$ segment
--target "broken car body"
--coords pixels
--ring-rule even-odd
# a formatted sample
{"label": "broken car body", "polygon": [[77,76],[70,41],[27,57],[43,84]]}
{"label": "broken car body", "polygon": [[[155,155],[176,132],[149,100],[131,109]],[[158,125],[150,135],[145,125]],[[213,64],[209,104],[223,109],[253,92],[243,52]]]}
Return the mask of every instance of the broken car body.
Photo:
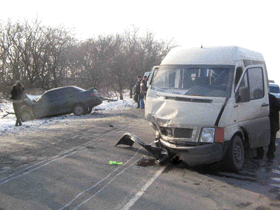
{"label": "broken car body", "polygon": [[52,89],[46,92],[40,97],[36,101],[32,101],[28,99],[24,99],[24,104],[21,109],[22,121],[26,121],[31,120],[35,118],[41,118],[60,115],[73,113],[78,116],[81,115],[86,114],[91,112],[93,107],[98,105],[102,103],[102,101],[98,94],[97,90],[95,88],[91,88],[87,90],[78,87],[72,86],[66,86],[68,87],[63,87]]}

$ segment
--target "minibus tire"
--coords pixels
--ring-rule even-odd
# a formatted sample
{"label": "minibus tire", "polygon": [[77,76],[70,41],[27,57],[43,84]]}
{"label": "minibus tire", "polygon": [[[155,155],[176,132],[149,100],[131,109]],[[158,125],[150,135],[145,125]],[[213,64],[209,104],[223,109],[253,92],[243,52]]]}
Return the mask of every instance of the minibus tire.
{"label": "minibus tire", "polygon": [[232,171],[237,171],[241,170],[244,164],[244,160],[245,158],[243,141],[239,135],[235,135],[232,139],[227,152],[224,158],[223,162],[225,167]]}

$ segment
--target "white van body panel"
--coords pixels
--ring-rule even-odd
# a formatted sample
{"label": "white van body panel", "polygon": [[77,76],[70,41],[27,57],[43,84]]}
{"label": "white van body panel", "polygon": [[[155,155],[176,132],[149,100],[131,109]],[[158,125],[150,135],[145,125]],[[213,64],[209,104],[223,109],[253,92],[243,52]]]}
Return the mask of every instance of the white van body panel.
{"label": "white van body panel", "polygon": [[248,60],[265,61],[261,53],[256,52],[243,48],[235,46],[230,47],[222,47],[200,48],[194,48],[188,49],[180,48],[176,48],[170,51],[168,55],[164,59],[160,65],[173,64],[201,64],[234,65],[241,60]]}
{"label": "white van body panel", "polygon": [[254,71],[258,69],[262,70],[264,78],[264,94],[263,92],[264,97],[260,98],[254,99],[254,93],[252,93],[252,99],[248,102],[242,103],[238,103],[236,109],[237,109],[239,118],[238,117],[239,126],[246,130],[249,135],[250,148],[255,148],[263,146],[267,146],[269,144],[270,136],[270,122],[268,117],[269,115],[269,101],[268,92],[269,94],[268,77],[267,72],[264,65],[254,65],[252,66],[248,66],[245,70],[237,87],[239,89],[240,84],[243,80],[245,75],[248,71],[252,69]]}
{"label": "white van body panel", "polygon": [[[167,66],[197,66],[201,65],[212,66],[210,65],[220,66],[225,65],[233,67],[234,71],[232,75],[232,87],[229,96],[214,96],[186,94],[188,90],[175,90],[163,91],[158,88],[153,88],[153,82],[147,93],[145,108],[145,116],[147,120],[151,122],[159,134],[161,143],[165,148],[169,148],[173,152],[179,152],[182,158],[191,165],[214,162],[220,160],[223,156],[231,139],[236,135],[241,136],[245,144],[251,148],[256,148],[262,146],[268,145],[270,138],[269,109],[268,92],[268,78],[264,59],[261,53],[238,47],[237,46],[227,47],[196,48],[190,49],[176,48],[170,51],[162,62],[154,76]],[[237,92],[249,68],[251,73],[255,69],[262,72],[263,78],[263,96],[256,99],[251,98],[248,102],[237,102]],[[224,128],[224,144],[200,144],[200,137],[203,128],[214,128],[219,127]],[[235,84],[237,68],[242,68],[243,73],[239,80],[238,84]],[[181,132],[178,137],[174,134],[177,128]],[[179,77],[177,73],[173,73],[173,78]],[[191,134],[191,136],[184,137],[183,135]],[[173,132],[170,136],[167,132]],[[249,93],[252,98],[253,93]],[[177,86],[176,81],[173,85]],[[250,63],[251,67],[245,61]],[[185,78],[181,78],[180,82]]]}

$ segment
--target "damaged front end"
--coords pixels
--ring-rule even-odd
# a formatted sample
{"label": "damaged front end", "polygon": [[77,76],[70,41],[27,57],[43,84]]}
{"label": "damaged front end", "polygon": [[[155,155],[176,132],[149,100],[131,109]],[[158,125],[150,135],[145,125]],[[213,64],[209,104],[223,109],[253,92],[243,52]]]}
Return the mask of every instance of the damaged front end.
{"label": "damaged front end", "polygon": [[[230,139],[226,125],[227,121],[223,120],[230,115],[232,109],[228,108],[226,114],[222,114],[231,95],[232,87],[232,78],[234,71],[234,65],[203,65],[199,64],[183,65],[167,64],[160,66],[147,92],[145,106],[145,117],[155,129],[156,135],[156,146],[167,151],[169,157],[179,156],[185,162],[189,165],[195,165],[206,164],[216,162],[222,159],[228,143]],[[235,123],[234,119],[231,123]]]}
{"label": "damaged front end", "polygon": [[224,106],[227,100],[224,98],[220,98],[192,96],[180,96],[172,97],[171,94],[163,94],[157,93],[155,97],[147,97],[147,105],[145,111],[145,116],[155,130],[157,141],[154,143],[159,147],[166,149],[169,153],[171,157],[178,156],[190,166],[216,162],[222,159],[224,150],[224,145],[225,131],[223,126],[223,122],[219,120]]}
{"label": "damaged front end", "polygon": [[[136,142],[138,143],[152,154],[155,158],[161,162],[165,162],[167,160],[176,163],[182,160],[191,166],[216,162],[222,159],[224,148],[224,141],[225,131],[223,127],[219,127],[215,125],[215,121],[226,99],[216,99],[215,103],[209,100],[188,103],[175,101],[171,99],[167,100],[166,99],[158,100],[152,105],[150,102],[146,107],[146,118],[150,123],[154,129],[156,134],[155,147],[145,144],[137,135],[130,133],[126,133],[116,145],[122,144],[131,146]],[[205,110],[209,111],[205,114]],[[156,111],[153,112],[154,107]],[[192,112],[189,110],[196,110]]]}
{"label": "damaged front end", "polygon": [[157,160],[161,163],[165,162],[168,156],[168,154],[167,150],[163,149],[164,148],[154,147],[152,146],[144,143],[138,136],[132,133],[125,133],[124,135],[115,146],[120,145],[126,145],[131,146],[133,145],[135,141],[144,148],[152,154],[156,159]]}

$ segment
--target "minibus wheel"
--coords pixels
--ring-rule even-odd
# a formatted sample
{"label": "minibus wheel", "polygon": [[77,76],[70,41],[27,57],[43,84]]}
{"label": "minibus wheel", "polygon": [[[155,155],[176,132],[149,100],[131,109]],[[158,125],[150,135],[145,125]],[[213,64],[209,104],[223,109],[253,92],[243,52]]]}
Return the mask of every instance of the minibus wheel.
{"label": "minibus wheel", "polygon": [[230,145],[226,154],[223,161],[226,168],[227,167],[229,169],[233,171],[237,171],[241,170],[244,164],[244,147],[243,142],[240,136],[236,135],[232,138]]}

